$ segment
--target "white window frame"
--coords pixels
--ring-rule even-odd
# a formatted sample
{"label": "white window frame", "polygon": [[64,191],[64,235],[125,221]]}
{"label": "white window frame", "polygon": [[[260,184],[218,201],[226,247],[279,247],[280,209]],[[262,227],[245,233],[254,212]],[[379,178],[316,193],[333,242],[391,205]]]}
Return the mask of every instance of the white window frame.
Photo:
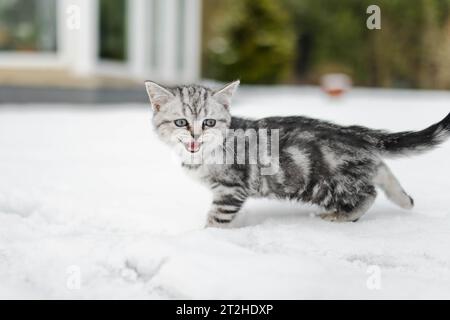
{"label": "white window frame", "polygon": [[[158,27],[166,33],[161,45],[157,50],[159,64],[156,69],[152,69],[151,62],[152,29],[149,24],[153,0],[127,0],[128,26],[127,60],[122,62],[100,59],[98,47],[99,33],[99,0],[57,0],[57,52],[35,52],[29,53],[0,51],[0,68],[12,68],[61,69],[67,70],[78,76],[91,76],[100,75],[115,76],[143,80],[147,78],[168,83],[176,83],[199,80],[200,74],[200,68],[201,0],[186,0],[185,24],[183,28],[185,39],[183,53],[183,70],[177,70],[177,55],[176,51],[177,31],[176,25],[177,15],[176,0],[160,0],[161,12],[157,13],[162,15],[161,23]],[[80,28],[75,30],[68,28],[67,23],[68,14],[66,10],[72,5],[79,6],[81,19]]]}

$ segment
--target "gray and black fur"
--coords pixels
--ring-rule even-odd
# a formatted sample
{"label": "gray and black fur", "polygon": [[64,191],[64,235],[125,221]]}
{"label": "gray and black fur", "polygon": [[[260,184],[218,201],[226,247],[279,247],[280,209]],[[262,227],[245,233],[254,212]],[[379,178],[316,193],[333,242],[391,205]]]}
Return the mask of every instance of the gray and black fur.
{"label": "gray and black fur", "polygon": [[[213,199],[206,226],[228,226],[248,197],[270,197],[295,200],[316,204],[324,208],[323,219],[331,221],[356,221],[369,209],[376,197],[376,187],[381,188],[390,200],[403,208],[413,208],[413,199],[409,197],[381,158],[413,155],[431,150],[450,136],[450,114],[441,121],[421,131],[393,133],[359,126],[340,126],[327,122],[299,116],[285,117],[272,117],[255,120],[232,117],[229,112],[231,98],[239,83],[234,82],[219,90],[214,90],[201,86],[183,86],[172,88],[165,88],[148,80],[146,86],[154,111],[153,124],[161,139],[172,146],[186,145],[194,141],[200,141],[202,152],[197,156],[205,158],[215,149],[224,147],[227,137],[226,129],[279,129],[279,171],[272,175],[261,175],[262,166],[258,164],[205,164],[201,162],[183,162],[183,167],[208,185],[213,193]],[[213,119],[217,120],[214,130],[201,124],[206,119]],[[180,118],[186,119],[188,126],[181,128],[175,126],[174,121]],[[188,155],[197,157],[186,150],[182,148]],[[226,137],[221,140],[220,135]]]}

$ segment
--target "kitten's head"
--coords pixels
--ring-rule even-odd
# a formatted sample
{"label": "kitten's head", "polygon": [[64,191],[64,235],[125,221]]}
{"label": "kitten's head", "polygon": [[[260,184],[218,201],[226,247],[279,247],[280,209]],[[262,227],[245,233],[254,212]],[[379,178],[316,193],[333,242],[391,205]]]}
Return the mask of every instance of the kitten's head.
{"label": "kitten's head", "polygon": [[196,157],[200,157],[222,145],[226,129],[230,127],[231,117],[229,111],[232,97],[240,82],[238,81],[233,82],[220,89],[214,90],[201,86],[193,85],[174,87],[164,87],[151,81],[145,81],[147,91],[153,111],[153,124],[156,131],[161,140],[173,147],[177,148],[179,153]]}

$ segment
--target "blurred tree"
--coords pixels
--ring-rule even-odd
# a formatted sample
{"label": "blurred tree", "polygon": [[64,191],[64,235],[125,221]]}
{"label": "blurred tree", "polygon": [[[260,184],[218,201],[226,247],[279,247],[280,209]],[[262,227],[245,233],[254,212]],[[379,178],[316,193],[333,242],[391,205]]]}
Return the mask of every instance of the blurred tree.
{"label": "blurred tree", "polygon": [[[287,77],[289,67],[297,82],[316,83],[321,75],[331,72],[343,72],[349,74],[357,85],[372,86],[450,89],[450,0],[291,0],[271,1],[249,1],[209,0],[204,3],[212,3],[205,25],[209,31],[206,36],[207,42],[205,49],[205,75],[227,80],[241,74],[242,79],[255,83],[268,81],[263,77],[265,68],[264,61],[275,62],[269,69],[281,66],[282,76],[271,77],[273,81],[293,80]],[[273,33],[271,48],[277,48],[285,53],[269,55],[257,44],[263,42],[270,27],[266,20],[268,16],[283,16],[283,12],[291,16],[274,19],[284,27],[274,28],[279,31]],[[381,8],[381,30],[369,30],[366,26],[366,8],[373,3]],[[249,9],[248,5],[265,7],[270,2],[275,9],[266,9],[266,14],[262,16],[260,11]],[[289,51],[294,49],[296,53]]]}
{"label": "blurred tree", "polygon": [[[350,74],[358,85],[424,88],[450,88],[447,69],[438,67],[443,64],[448,65],[450,59],[449,50],[450,34],[447,29],[450,21],[450,0],[345,0],[338,1],[318,0],[283,0],[287,7],[294,17],[299,46],[299,53],[297,63],[298,77],[309,82],[315,82],[321,74],[329,72],[344,72]],[[366,12],[367,6],[377,4],[381,9],[381,30],[370,30],[366,28],[366,20],[369,16]]]}
{"label": "blurred tree", "polygon": [[207,6],[206,11],[214,23],[210,31],[212,35],[208,38],[205,50],[205,76],[227,81],[239,78],[245,83],[274,83],[287,79],[295,52],[295,35],[288,14],[278,1],[268,0],[227,0],[220,3],[213,1],[206,1],[205,6],[214,4],[219,5],[213,8]]}

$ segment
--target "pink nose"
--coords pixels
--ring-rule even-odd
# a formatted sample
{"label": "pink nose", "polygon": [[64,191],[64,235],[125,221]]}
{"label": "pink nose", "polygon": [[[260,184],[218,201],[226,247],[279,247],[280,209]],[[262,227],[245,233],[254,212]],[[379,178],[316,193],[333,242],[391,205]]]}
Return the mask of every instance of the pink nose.
{"label": "pink nose", "polygon": [[189,130],[191,135],[194,139],[198,139],[200,137],[201,133],[199,130],[195,130],[191,129]]}

